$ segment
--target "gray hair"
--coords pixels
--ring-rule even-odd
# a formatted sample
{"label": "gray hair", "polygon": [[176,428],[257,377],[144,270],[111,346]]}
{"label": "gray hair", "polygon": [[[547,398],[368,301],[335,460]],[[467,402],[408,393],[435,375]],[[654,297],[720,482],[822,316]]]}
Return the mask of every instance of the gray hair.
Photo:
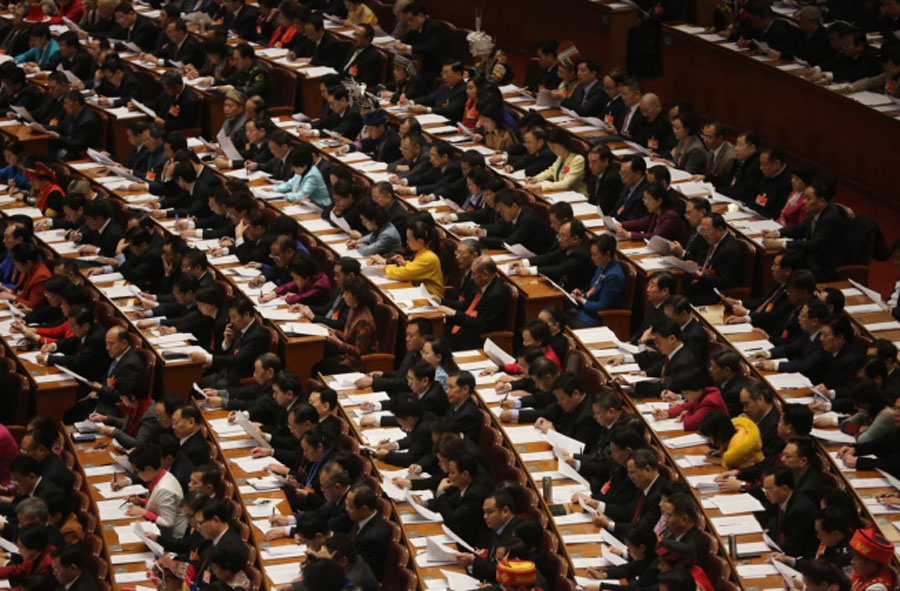
{"label": "gray hair", "polygon": [[798,17],[820,24],[822,23],[822,12],[818,7],[814,6],[805,6],[798,11]]}
{"label": "gray hair", "polygon": [[47,505],[44,500],[34,497],[23,499],[18,503],[15,508],[16,515],[37,521],[42,524],[47,524],[49,517],[49,511]]}

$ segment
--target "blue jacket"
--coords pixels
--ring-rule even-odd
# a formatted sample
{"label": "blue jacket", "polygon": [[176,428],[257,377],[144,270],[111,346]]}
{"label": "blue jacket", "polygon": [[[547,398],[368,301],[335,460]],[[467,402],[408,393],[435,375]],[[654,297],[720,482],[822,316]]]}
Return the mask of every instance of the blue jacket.
{"label": "blue jacket", "polygon": [[34,62],[41,66],[49,66],[54,60],[58,61],[59,57],[59,49],[57,41],[51,38],[48,43],[44,48],[32,47],[27,51],[15,57],[17,63]]}
{"label": "blue jacket", "polygon": [[399,233],[393,224],[389,222],[376,231],[362,237],[360,241],[361,244],[358,249],[361,255],[366,256],[370,256],[376,254],[384,255],[399,250],[401,246],[401,241]]}
{"label": "blue jacket", "polygon": [[10,180],[15,181],[16,188],[22,190],[30,190],[30,182],[26,176],[23,168],[10,165],[0,168],[0,181],[8,184]]}
{"label": "blue jacket", "polygon": [[289,180],[278,185],[273,188],[275,192],[286,193],[285,198],[289,201],[294,202],[298,201],[300,197],[306,197],[321,208],[326,208],[332,204],[328,188],[325,183],[320,171],[317,166],[313,166],[302,175],[294,174]]}
{"label": "blue jacket", "polygon": [[597,326],[602,324],[601,320],[596,316],[599,311],[622,308],[622,300],[625,290],[625,278],[623,269],[617,261],[612,260],[603,268],[598,267],[591,281],[588,291],[584,294],[586,299],[576,319],[586,325]]}

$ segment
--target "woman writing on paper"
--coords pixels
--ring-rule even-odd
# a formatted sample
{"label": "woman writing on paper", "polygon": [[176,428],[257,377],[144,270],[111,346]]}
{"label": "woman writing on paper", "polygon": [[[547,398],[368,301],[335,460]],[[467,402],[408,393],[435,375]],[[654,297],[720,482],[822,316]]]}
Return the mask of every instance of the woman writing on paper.
{"label": "woman writing on paper", "polygon": [[543,192],[568,190],[577,192],[587,196],[587,187],[585,177],[585,160],[583,156],[572,151],[571,141],[564,131],[556,129],[547,133],[547,142],[551,151],[557,158],[551,166],[536,176],[527,179],[524,189]]}
{"label": "woman writing on paper", "polygon": [[414,254],[412,261],[405,261],[398,255],[394,255],[387,261],[382,255],[375,255],[368,260],[370,265],[385,265],[384,272],[387,277],[399,281],[408,281],[417,285],[422,284],[430,294],[442,299],[444,292],[444,282],[440,259],[429,247],[433,238],[433,228],[421,221],[416,221],[411,223],[407,229],[407,246]]}
{"label": "woman writing on paper", "polygon": [[313,154],[310,144],[302,143],[293,150],[290,163],[294,174],[289,180],[273,187],[273,191],[285,194],[285,199],[291,202],[296,202],[302,200],[308,200],[320,208],[326,208],[333,204],[327,187],[319,169],[313,163]]}
{"label": "woman writing on paper", "polygon": [[705,372],[697,366],[687,371],[684,375],[679,377],[678,382],[679,391],[686,400],[681,403],[671,403],[668,409],[655,409],[653,415],[656,420],[673,419],[681,420],[684,431],[697,431],[707,415],[718,412],[728,417],[728,410],[717,387],[708,387]]}
{"label": "woman writing on paper", "polygon": [[661,183],[650,183],[643,191],[643,202],[648,211],[649,215],[636,219],[624,221],[616,226],[616,235],[620,240],[641,241],[656,236],[660,236],[668,240],[686,244],[691,234],[691,228],[682,214],[678,212],[666,188]]}
{"label": "woman writing on paper", "polygon": [[367,199],[359,204],[358,211],[361,223],[368,229],[369,233],[357,239],[348,241],[348,247],[357,249],[362,256],[380,255],[386,255],[400,249],[402,245],[399,232],[390,220],[388,211],[371,200]]}
{"label": "woman writing on paper", "polygon": [[279,286],[275,290],[264,295],[260,298],[260,302],[267,302],[282,296],[288,305],[300,303],[308,305],[317,305],[324,304],[328,299],[332,291],[331,279],[324,273],[319,270],[314,259],[308,253],[297,253],[291,263],[291,271],[292,281]]}
{"label": "woman writing on paper", "polygon": [[377,331],[372,311],[374,300],[366,282],[362,277],[354,277],[344,283],[342,296],[348,308],[347,317],[343,330],[331,330],[327,342],[337,352],[327,356],[318,363],[314,371],[326,374],[335,374],[364,370],[362,356],[377,351]]}

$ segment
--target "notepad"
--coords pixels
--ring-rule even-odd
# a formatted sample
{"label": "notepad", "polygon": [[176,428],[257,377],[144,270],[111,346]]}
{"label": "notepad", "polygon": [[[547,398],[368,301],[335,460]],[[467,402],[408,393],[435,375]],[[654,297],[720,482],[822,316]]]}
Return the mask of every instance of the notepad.
{"label": "notepad", "polygon": [[877,323],[867,324],[863,326],[867,331],[872,332],[878,332],[894,330],[900,330],[900,322],[896,321],[891,321],[887,322],[883,322]]}
{"label": "notepad", "polygon": [[765,510],[765,508],[756,498],[749,494],[745,493],[739,494],[725,494],[712,496],[710,499],[718,508],[721,513],[725,515],[740,514],[746,514]]}
{"label": "notepad", "polygon": [[813,384],[806,376],[800,373],[781,373],[765,376],[765,378],[774,389],[779,390],[789,389],[812,388]]}
{"label": "notepad", "polygon": [[141,484],[133,484],[117,490],[112,490],[112,482],[104,482],[102,483],[97,483],[93,485],[103,497],[107,499],[124,498],[133,495],[143,495],[149,491]]}
{"label": "notepad", "polygon": [[737,535],[757,533],[762,533],[763,531],[758,521],[751,515],[742,515],[740,516],[718,517],[711,517],[710,520],[720,536]]}
{"label": "notepad", "polygon": [[547,435],[532,426],[515,426],[507,427],[503,430],[512,444],[521,444],[539,442],[544,442],[548,441]]}
{"label": "notepad", "polygon": [[810,432],[811,435],[815,437],[832,443],[847,444],[851,444],[856,442],[855,437],[844,433],[836,429],[830,430],[816,428],[812,428]]}
{"label": "notepad", "polygon": [[694,433],[672,438],[664,439],[665,446],[671,449],[677,449],[701,445],[705,445],[707,442],[706,438],[698,434]]}
{"label": "notepad", "polygon": [[736,568],[738,575],[742,578],[762,578],[773,575],[778,575],[779,572],[772,564],[764,563],[762,564],[751,564],[737,565]]}

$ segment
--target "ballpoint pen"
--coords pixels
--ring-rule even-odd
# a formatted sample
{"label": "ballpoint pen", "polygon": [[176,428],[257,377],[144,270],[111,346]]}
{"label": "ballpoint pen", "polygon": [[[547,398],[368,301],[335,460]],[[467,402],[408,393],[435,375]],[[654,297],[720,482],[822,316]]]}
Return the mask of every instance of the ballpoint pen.
{"label": "ballpoint pen", "polygon": [[130,502],[127,498],[121,505],[120,503],[119,509],[123,508],[127,505],[131,503]]}

